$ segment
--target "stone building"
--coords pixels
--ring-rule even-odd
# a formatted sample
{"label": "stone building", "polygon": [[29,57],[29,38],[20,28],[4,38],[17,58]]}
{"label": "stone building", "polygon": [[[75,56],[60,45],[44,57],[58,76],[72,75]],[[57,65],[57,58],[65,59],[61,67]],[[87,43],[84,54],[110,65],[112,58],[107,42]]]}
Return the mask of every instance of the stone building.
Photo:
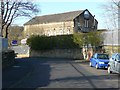
{"label": "stone building", "polygon": [[98,23],[96,19],[95,18],[95,14],[93,17],[92,15],[87,9],[85,10],[79,15],[75,17],[73,21],[74,23],[74,32],[86,32],[93,31],[97,30]]}
{"label": "stone building", "polygon": [[[24,33],[25,37],[32,35],[41,35],[52,36],[56,35],[73,34],[75,32],[87,32],[95,30],[97,30],[97,27],[98,23],[94,16],[86,9],[87,10],[83,10],[68,12],[62,13],[49,15],[39,16],[37,16],[33,18],[24,24]],[[89,18],[85,19],[84,15],[86,15],[87,18],[88,16],[89,14]]]}
{"label": "stone building", "polygon": [[113,53],[120,52],[120,38],[119,40],[120,36],[120,30],[108,30],[105,32],[103,32],[104,38],[103,48],[107,51],[106,52],[110,54],[111,55]]}

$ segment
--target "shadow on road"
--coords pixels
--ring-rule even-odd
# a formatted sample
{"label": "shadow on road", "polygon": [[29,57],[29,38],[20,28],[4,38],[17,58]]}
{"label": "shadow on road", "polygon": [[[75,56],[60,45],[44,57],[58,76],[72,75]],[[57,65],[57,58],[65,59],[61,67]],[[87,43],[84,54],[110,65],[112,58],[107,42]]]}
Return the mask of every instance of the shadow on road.
{"label": "shadow on road", "polygon": [[29,90],[33,89],[34,90],[39,87],[44,87],[48,85],[50,81],[49,79],[50,77],[50,73],[51,69],[49,64],[46,61],[39,58],[23,58],[19,59],[16,59],[16,63],[15,65],[10,67],[3,71],[2,76],[3,76],[2,79],[2,86],[3,90],[6,90],[11,88],[11,90],[14,88],[14,89],[17,88],[15,89],[22,88],[32,88]]}
{"label": "shadow on road", "polygon": [[[62,59],[46,58],[42,58],[33,57],[29,58],[26,58],[16,59],[16,63],[15,65],[10,67],[3,71],[3,90],[16,90],[20,89],[29,90],[39,90],[39,88],[46,87],[50,88],[49,87],[50,83],[53,83],[51,87],[53,88],[58,87],[53,85],[57,85],[56,82],[62,86],[63,86],[69,89],[70,83],[73,87],[78,88],[82,87],[83,84],[87,89],[87,86],[93,88],[98,88],[99,84],[102,88],[102,86],[106,86],[108,84],[105,84],[104,79],[108,80],[112,80],[111,81],[118,78],[117,75],[111,74],[113,75],[105,75],[107,74],[99,75],[94,75],[85,69],[77,63],[76,63],[71,60]],[[60,75],[58,74],[59,77],[58,77],[51,79],[50,78],[52,74],[51,73],[52,69],[59,72],[60,74]],[[50,63],[55,65],[53,68],[52,66],[51,68]],[[114,88],[114,86],[111,86],[111,88]],[[73,72],[74,74],[71,73]],[[60,88],[62,88],[61,86]],[[71,74],[73,75],[70,75]]]}
{"label": "shadow on road", "polygon": [[[116,74],[110,74],[112,75],[106,74],[98,74],[100,75],[94,74],[90,71],[88,70],[90,69],[87,70],[83,67],[81,66],[77,63],[71,62],[67,62],[68,63],[70,63],[70,65],[80,74],[79,76],[76,72],[76,75],[71,76],[71,75],[66,76],[68,77],[59,77],[51,80],[51,82],[59,82],[60,84],[61,86],[62,84],[61,83],[67,82],[65,84],[66,85],[63,85],[63,86],[67,88],[67,84],[68,83],[72,82],[71,83],[71,85],[68,85],[68,86],[77,88],[81,87],[85,87],[89,89],[90,88],[103,88],[101,87],[106,88],[116,88],[116,90],[118,90],[118,84],[119,86],[118,79],[118,75]],[[109,82],[108,84],[105,82],[112,81],[113,81],[116,80],[114,83],[116,85],[110,85],[113,83]],[[104,71],[108,72],[107,71],[103,69],[98,69],[101,70],[104,72]],[[66,62],[62,62],[65,64]],[[88,62],[87,65],[89,65]],[[73,70],[72,67],[71,70]],[[69,71],[68,74],[70,71],[69,69]],[[67,70],[66,73],[67,75]],[[92,67],[88,67],[90,68]],[[75,73],[74,71],[73,73]],[[57,62],[56,63],[57,65]],[[105,80],[107,81],[104,81]]]}

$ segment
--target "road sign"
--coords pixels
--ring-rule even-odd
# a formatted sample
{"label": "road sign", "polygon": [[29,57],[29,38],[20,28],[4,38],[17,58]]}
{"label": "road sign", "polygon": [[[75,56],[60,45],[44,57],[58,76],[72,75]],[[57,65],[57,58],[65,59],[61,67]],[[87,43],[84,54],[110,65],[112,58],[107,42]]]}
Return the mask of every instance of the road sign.
{"label": "road sign", "polygon": [[21,40],[21,44],[26,44],[27,42],[27,38]]}
{"label": "road sign", "polygon": [[14,45],[18,45],[18,44],[17,40],[12,40],[11,44]]}

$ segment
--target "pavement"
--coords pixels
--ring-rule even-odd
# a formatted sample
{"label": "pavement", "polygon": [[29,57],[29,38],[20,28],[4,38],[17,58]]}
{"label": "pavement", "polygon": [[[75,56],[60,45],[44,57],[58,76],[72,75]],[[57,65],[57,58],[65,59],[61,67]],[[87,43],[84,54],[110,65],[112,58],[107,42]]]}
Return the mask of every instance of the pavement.
{"label": "pavement", "polygon": [[[33,68],[31,63],[29,62],[27,58],[25,59],[26,58],[22,59],[16,59],[16,60],[15,64],[7,68],[2,71],[2,85],[3,89],[5,87],[9,88],[7,87],[11,88],[15,86],[16,85],[16,81],[20,81],[17,83],[21,83],[19,82],[21,81],[27,76],[31,73],[29,72],[32,72]],[[13,79],[14,77],[14,81]]]}

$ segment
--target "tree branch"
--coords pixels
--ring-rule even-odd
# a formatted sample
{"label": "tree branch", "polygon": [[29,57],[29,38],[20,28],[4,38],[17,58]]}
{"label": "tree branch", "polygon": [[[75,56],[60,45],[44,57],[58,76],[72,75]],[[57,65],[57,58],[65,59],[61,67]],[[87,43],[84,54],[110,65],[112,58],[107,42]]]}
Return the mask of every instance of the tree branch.
{"label": "tree branch", "polygon": [[9,4],[8,0],[7,0],[6,5],[7,5],[6,10],[5,16],[4,16],[3,20],[5,21],[6,18],[9,10]]}
{"label": "tree branch", "polygon": [[9,13],[9,14],[6,21],[5,22],[6,25],[7,23],[8,22],[12,12],[13,8],[15,4],[15,2],[14,2],[11,7]]}
{"label": "tree branch", "polygon": [[112,0],[113,3],[119,8],[120,8],[119,2]]}
{"label": "tree branch", "polygon": [[6,37],[7,39],[8,29],[8,28],[11,24],[14,19],[21,16],[29,17],[36,13],[40,12],[39,11],[36,6],[37,5],[32,4],[34,3],[29,2],[26,0],[27,1],[21,0],[1,0],[1,27],[2,27],[1,31],[1,35],[2,35],[2,31],[5,30],[6,34],[5,38]]}

